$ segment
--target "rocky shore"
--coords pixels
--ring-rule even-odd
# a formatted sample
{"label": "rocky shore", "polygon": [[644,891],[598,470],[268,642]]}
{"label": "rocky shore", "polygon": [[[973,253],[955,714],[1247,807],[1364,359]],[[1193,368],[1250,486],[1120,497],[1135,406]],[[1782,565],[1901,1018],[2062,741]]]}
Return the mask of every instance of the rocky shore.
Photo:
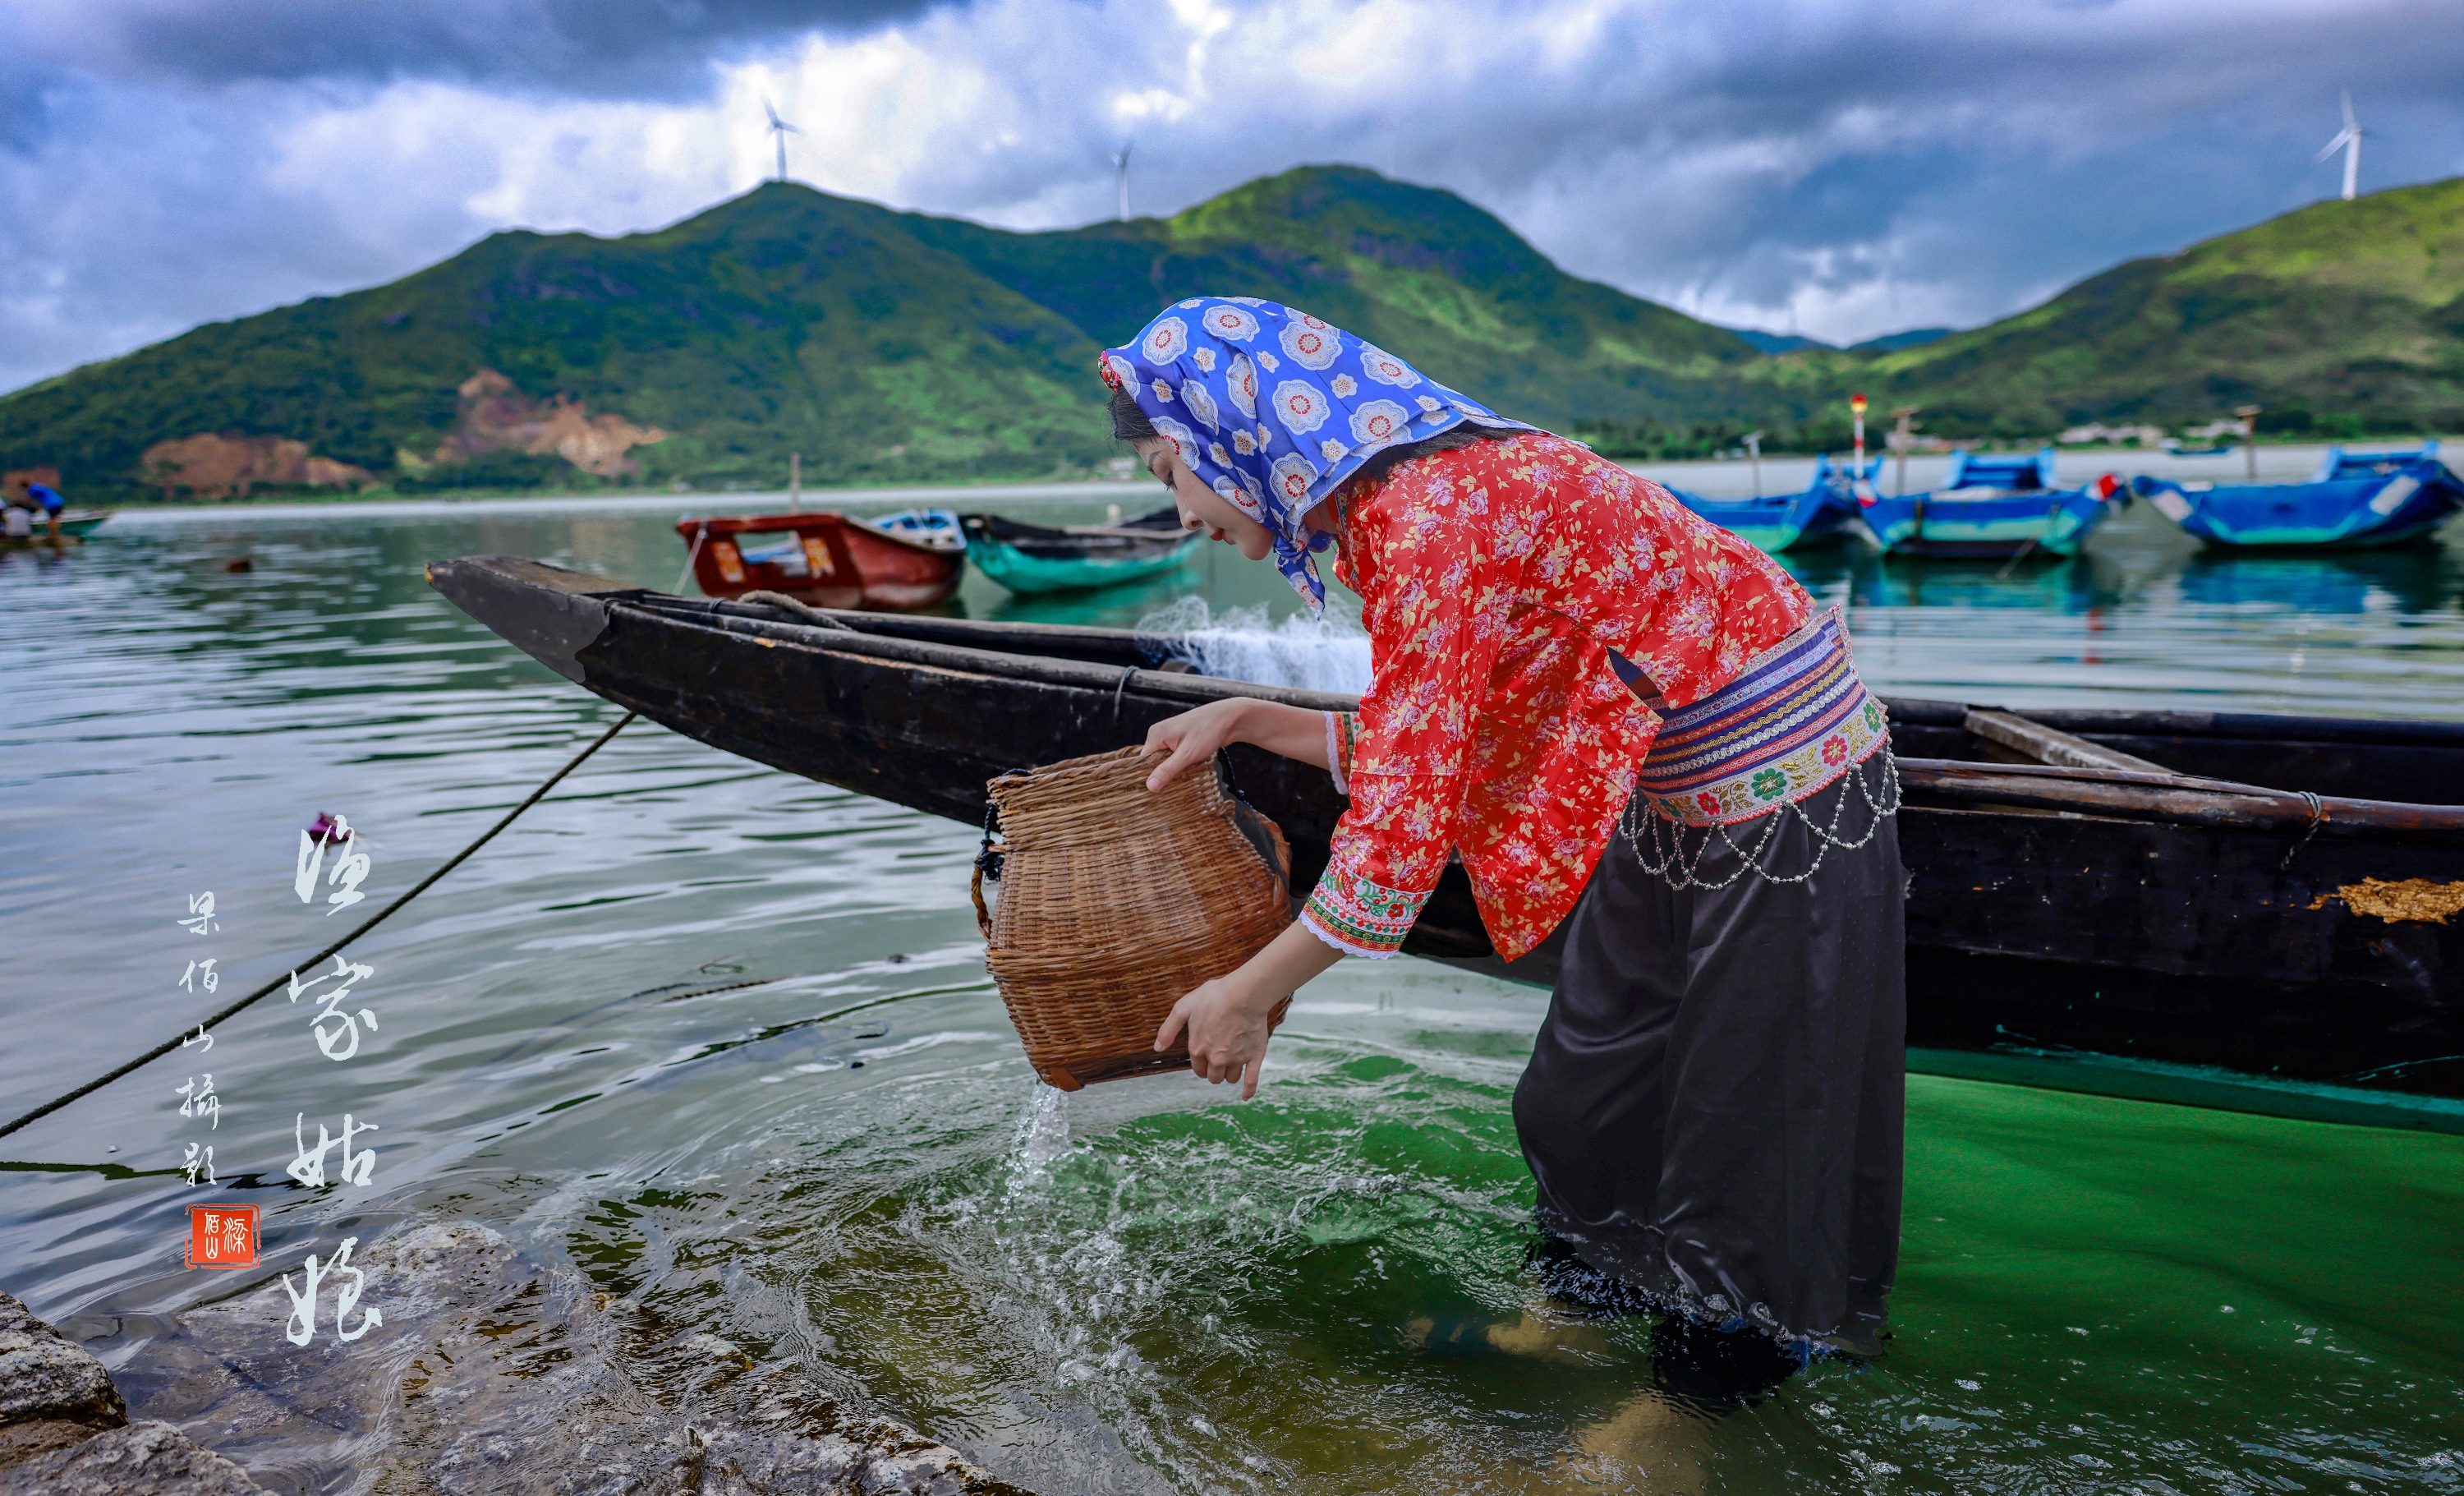
{"label": "rocky shore", "polygon": [[123,1399],[99,1360],[32,1315],[20,1301],[0,1291],[0,1493],[50,1496],[264,1496],[263,1490],[239,1465],[197,1444],[176,1427],[159,1420],[129,1421]]}
{"label": "rocky shore", "polygon": [[[99,1360],[0,1293],[0,1496],[250,1496],[265,1489],[435,1496],[748,1496],[775,1492],[879,1496],[1029,1496],[969,1463],[956,1451],[886,1421],[854,1416],[792,1364],[760,1360],[738,1346],[597,1290],[572,1272],[544,1264],[487,1227],[468,1222],[406,1229],[368,1244],[352,1262],[367,1273],[360,1303],[383,1307],[383,1326],[352,1344],[322,1331],[305,1348],[285,1339],[292,1305],[277,1281],[157,1322],[116,1385]],[[128,1403],[159,1418],[129,1421]]]}

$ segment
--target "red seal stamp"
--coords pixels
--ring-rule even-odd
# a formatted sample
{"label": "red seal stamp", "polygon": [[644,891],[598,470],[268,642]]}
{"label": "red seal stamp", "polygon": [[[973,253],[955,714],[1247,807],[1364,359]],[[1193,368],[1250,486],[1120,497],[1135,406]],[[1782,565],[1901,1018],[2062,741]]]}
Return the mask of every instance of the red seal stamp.
{"label": "red seal stamp", "polygon": [[185,1265],[193,1268],[254,1267],[258,1261],[258,1205],[209,1204],[189,1206],[190,1223],[185,1252]]}

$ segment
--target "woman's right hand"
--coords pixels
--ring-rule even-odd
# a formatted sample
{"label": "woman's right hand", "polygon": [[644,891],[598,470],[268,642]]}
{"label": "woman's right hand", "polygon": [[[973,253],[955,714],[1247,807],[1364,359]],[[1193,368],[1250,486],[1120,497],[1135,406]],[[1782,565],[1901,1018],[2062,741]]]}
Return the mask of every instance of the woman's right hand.
{"label": "woman's right hand", "polygon": [[1216,752],[1231,743],[1243,740],[1242,730],[1243,719],[1253,702],[1243,698],[1222,698],[1156,723],[1149,729],[1143,751],[1146,756],[1167,755],[1164,761],[1148,776],[1147,789],[1157,791],[1192,765],[1211,760]]}

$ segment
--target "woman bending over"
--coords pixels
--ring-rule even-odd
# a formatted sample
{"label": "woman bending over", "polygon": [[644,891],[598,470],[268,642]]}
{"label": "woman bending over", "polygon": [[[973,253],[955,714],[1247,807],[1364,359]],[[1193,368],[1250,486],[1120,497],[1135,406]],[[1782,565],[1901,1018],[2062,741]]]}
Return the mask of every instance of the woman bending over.
{"label": "woman bending over", "polygon": [[1841,625],[1763,553],[1582,446],[1500,415],[1323,320],[1257,298],[1199,297],[1166,308],[1133,344],[1103,355],[1116,431],[1173,492],[1187,524],[1277,566],[1316,610],[1324,606],[1317,555],[1362,599],[1374,676],[1357,713],[1319,714],[1258,699],[1220,700],[1155,726],[1153,788],[1238,741],[1326,767],[1350,803],[1302,917],[1254,958],[1183,997],[1155,1038],[1161,1049],[1185,1033],[1197,1074],[1255,1093],[1275,1003],[1343,957],[1394,956],[1450,860],[1461,859],[1497,955],[1511,961],[1563,928],[1559,982],[1513,1103],[1551,1248],[1705,1326],[1763,1332],[1796,1352],[1875,1353],[1895,1267],[1900,1208],[1903,1071],[1902,886],[1884,713],[1856,675]]}

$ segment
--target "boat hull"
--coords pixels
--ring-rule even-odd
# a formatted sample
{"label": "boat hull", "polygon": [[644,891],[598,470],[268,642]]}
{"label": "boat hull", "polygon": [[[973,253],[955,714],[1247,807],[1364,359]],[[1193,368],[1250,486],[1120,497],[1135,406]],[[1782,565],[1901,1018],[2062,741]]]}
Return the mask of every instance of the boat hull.
{"label": "boat hull", "polygon": [[[57,527],[59,539],[81,540],[112,517],[109,511],[88,511],[67,510],[59,514]],[[39,544],[51,539],[51,527],[46,517],[38,515],[33,517],[32,535],[23,538],[8,537],[6,543],[16,545]]]}
{"label": "boat hull", "polygon": [[1138,557],[1057,559],[1034,557],[1003,542],[969,542],[968,559],[984,575],[1014,593],[1030,596],[1090,590],[1146,580],[1177,569],[1186,561],[1198,542],[1196,539],[1161,553]]}
{"label": "boat hull", "polygon": [[[675,528],[688,546],[689,566],[701,592],[712,598],[735,598],[759,590],[775,591],[817,607],[877,611],[905,611],[935,605],[953,596],[962,579],[966,557],[963,545],[936,546],[917,542],[831,511],[818,513],[679,519]],[[793,544],[774,539],[757,546],[746,538],[793,537]]]}
{"label": "boat hull", "polygon": [[984,575],[1018,595],[1038,595],[1096,589],[1144,580],[1177,569],[1194,551],[1203,538],[1179,526],[1177,511],[1163,511],[1172,520],[1167,525],[1152,515],[1127,525],[1059,528],[1030,525],[989,515],[964,516],[968,560]]}
{"label": "boat hull", "polygon": [[2187,532],[2215,546],[2237,548],[2357,548],[2399,544],[2426,539],[2464,509],[2464,487],[2443,464],[2432,458],[2411,463],[2388,474],[2301,483],[2195,486],[2146,476],[2132,480],[2132,491]]}
{"label": "boat hull", "polygon": [[2085,489],[2046,492],[1956,491],[1910,495],[1876,496],[1863,502],[1861,521],[1875,543],[1888,554],[1950,559],[2002,559],[2024,555],[2061,557],[2075,554],[2092,530],[2104,518],[2110,506]]}
{"label": "boat hull", "polygon": [[[1771,554],[1839,540],[1854,529],[1859,511],[1852,485],[1844,475],[1835,473],[1827,458],[1818,464],[1810,486],[1802,493],[1736,499],[1712,499],[1672,487],[1666,491],[1692,512]],[[1880,465],[1880,458],[1868,463],[1864,475],[1868,481]]]}
{"label": "boat hull", "polygon": [[[2373,1089],[2464,1097],[2464,921],[2388,918],[2364,880],[2464,884],[2464,810],[2349,795],[2382,781],[2404,793],[2464,782],[2464,728],[2167,714],[2036,714],[2053,725],[2189,770],[2216,764],[2320,786],[2313,797],[2252,783],[1978,761],[1958,703],[1890,701],[1907,802],[1897,827],[1906,869],[1910,1043],[1938,1049],[2100,1053]],[[983,817],[985,781],[1008,769],[1105,751],[1140,739],[1153,722],[1224,694],[1262,696],[1323,710],[1349,708],[1350,698],[1155,671],[1129,631],[853,616],[850,632],[785,622],[754,605],[675,599],[516,559],[475,558],[432,565],[429,581],[461,607],[575,683],[703,742],[788,771],[973,825]],[[1243,746],[1230,751],[1242,787],[1289,837],[1297,888],[1314,883],[1343,804],[1325,773]],[[1556,938],[1509,965],[1492,954],[1460,868],[1449,868],[1404,949],[1542,986],[1554,983]]]}
{"label": "boat hull", "polygon": [[1772,554],[1841,539],[1853,517],[1853,505],[1835,504],[1822,495],[1810,494],[1772,498],[1715,500],[1673,489],[1669,492],[1693,513]]}

